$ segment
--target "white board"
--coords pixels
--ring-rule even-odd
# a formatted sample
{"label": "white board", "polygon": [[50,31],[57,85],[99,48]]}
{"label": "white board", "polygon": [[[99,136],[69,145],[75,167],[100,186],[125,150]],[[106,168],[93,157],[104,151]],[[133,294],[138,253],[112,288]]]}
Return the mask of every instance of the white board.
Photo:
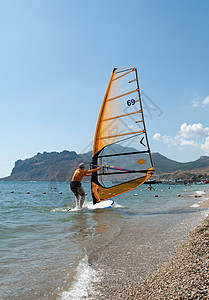
{"label": "white board", "polygon": [[110,199],[108,200],[107,200],[97,203],[94,205],[93,206],[96,210],[96,208],[100,209],[104,209],[113,207],[114,204],[114,200]]}

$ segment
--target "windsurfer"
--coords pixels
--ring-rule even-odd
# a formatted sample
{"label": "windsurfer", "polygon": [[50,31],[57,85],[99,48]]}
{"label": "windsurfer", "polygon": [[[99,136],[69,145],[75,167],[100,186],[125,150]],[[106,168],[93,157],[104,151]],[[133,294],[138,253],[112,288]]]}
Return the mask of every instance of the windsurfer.
{"label": "windsurfer", "polygon": [[84,176],[89,176],[93,173],[99,170],[100,170],[101,167],[96,168],[91,170],[85,170],[85,166],[82,162],[78,167],[74,173],[74,174],[70,183],[70,187],[72,191],[75,195],[76,207],[77,209],[79,206],[79,196],[81,196],[80,203],[80,208],[82,208],[85,200],[85,192],[81,184],[81,182]]}

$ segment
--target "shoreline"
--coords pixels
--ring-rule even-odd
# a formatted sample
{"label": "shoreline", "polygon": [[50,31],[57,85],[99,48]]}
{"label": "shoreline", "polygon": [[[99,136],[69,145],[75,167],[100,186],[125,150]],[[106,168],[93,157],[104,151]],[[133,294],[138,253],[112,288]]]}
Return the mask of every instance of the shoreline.
{"label": "shoreline", "polygon": [[[177,226],[172,234],[177,234],[173,237],[168,237],[170,228],[164,233],[156,231],[148,243],[146,241],[149,230],[144,232],[142,236],[143,230],[141,226],[145,220],[138,224],[138,231],[133,224],[128,224],[128,229],[123,229],[122,235],[119,240],[114,241],[109,245],[101,250],[90,262],[102,280],[93,287],[97,293],[92,299],[150,299],[209,299],[209,257],[207,250],[209,243],[209,216],[206,216],[206,211],[209,207],[209,199],[205,199],[200,205],[200,209],[203,209],[203,214],[199,214],[195,217],[196,223],[192,223],[190,219],[186,220],[186,224]],[[131,232],[132,238],[127,241],[128,231]],[[166,237],[165,244],[161,241]],[[140,241],[136,239],[140,234]],[[145,221],[145,226],[149,225]]]}

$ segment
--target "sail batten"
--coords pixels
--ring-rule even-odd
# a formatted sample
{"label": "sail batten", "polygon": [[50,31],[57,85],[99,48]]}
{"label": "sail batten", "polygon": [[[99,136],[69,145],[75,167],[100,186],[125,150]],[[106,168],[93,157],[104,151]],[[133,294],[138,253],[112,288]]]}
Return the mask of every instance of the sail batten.
{"label": "sail batten", "polygon": [[137,89],[132,91],[131,91],[127,93],[117,96],[113,98],[108,99],[107,102],[110,101],[120,98],[135,92],[140,91]]}
{"label": "sail batten", "polygon": [[119,77],[112,79],[115,80],[119,79],[128,74],[131,72],[133,72],[133,69],[129,71],[120,76],[117,76]]}
{"label": "sail batten", "polygon": [[[113,154],[105,155],[100,155],[100,158],[105,157],[117,156],[130,155],[130,152],[126,152],[128,153],[119,153],[115,154],[117,153]],[[140,151],[132,152],[132,154],[137,154],[142,153],[140,154],[145,153],[150,153],[150,151],[148,150],[144,151]]]}
{"label": "sail batten", "polygon": [[130,113],[125,114],[118,116],[113,117],[106,119],[101,120],[102,122],[112,120],[119,118],[120,118],[131,115],[141,112],[141,110],[140,110],[138,111],[137,111]]}
{"label": "sail batten", "polygon": [[144,117],[136,68],[114,68],[102,105],[97,125],[94,142],[92,162],[92,166],[101,166],[100,170],[92,174],[91,179],[92,195],[94,204],[98,202],[106,200],[134,189],[144,183],[151,176],[154,169],[145,126]]}
{"label": "sail batten", "polygon": [[131,83],[135,81],[137,81],[137,79],[134,79],[128,82]]}
{"label": "sail batten", "polygon": [[142,173],[146,174],[147,170],[137,171],[131,170],[129,171],[124,171],[118,172],[120,171],[110,173],[104,172],[105,173],[101,173],[97,176],[105,176],[103,175],[108,176],[108,175],[111,176],[109,175],[120,174],[120,175],[123,174],[138,173]]}
{"label": "sail batten", "polygon": [[120,134],[110,136],[112,135],[104,137],[97,138],[100,139],[110,139],[116,137],[121,137],[122,136],[135,134],[145,132],[144,130],[141,131],[131,132]]}

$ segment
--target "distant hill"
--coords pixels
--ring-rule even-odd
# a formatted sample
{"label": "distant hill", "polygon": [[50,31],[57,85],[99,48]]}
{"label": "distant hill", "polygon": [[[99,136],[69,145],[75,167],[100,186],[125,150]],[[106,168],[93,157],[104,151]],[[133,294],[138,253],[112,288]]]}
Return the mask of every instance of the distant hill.
{"label": "distant hill", "polygon": [[156,171],[158,171],[168,173],[174,172],[178,170],[184,171],[189,170],[199,169],[202,168],[209,167],[209,157],[207,156],[202,156],[198,159],[194,161],[190,162],[183,163],[174,161],[174,160],[169,159],[162,155],[158,153],[153,153],[152,155],[154,164]]}
{"label": "distant hill", "polygon": [[13,169],[10,176],[2,179],[2,180],[21,181],[66,181],[70,180],[72,176],[74,171],[77,167],[79,163],[83,162],[83,157],[78,155],[75,151],[65,151],[59,152],[53,152],[49,153],[45,152],[43,154],[39,153],[33,157],[24,160],[20,160],[16,161]]}
{"label": "distant hill", "polygon": [[[77,167],[79,163],[84,162],[88,168],[91,161],[92,151],[82,154],[78,154],[74,151],[68,151],[66,150],[61,152],[54,152],[46,153],[48,152],[39,153],[31,158],[16,161],[13,169],[10,176],[9,176],[0,180],[15,181],[69,181],[72,177],[74,171]],[[174,172],[180,171],[182,172],[191,171],[191,173],[200,172],[209,173],[209,156],[203,156],[196,160],[191,162],[183,163],[178,162],[169,159],[162,155],[158,153],[152,153],[156,174],[162,174],[167,173],[169,177]],[[123,147],[116,145],[111,151],[118,151],[122,152],[124,151]],[[135,161],[130,161],[129,159],[128,164],[132,167],[135,163]],[[86,180],[90,180],[87,177]]]}

